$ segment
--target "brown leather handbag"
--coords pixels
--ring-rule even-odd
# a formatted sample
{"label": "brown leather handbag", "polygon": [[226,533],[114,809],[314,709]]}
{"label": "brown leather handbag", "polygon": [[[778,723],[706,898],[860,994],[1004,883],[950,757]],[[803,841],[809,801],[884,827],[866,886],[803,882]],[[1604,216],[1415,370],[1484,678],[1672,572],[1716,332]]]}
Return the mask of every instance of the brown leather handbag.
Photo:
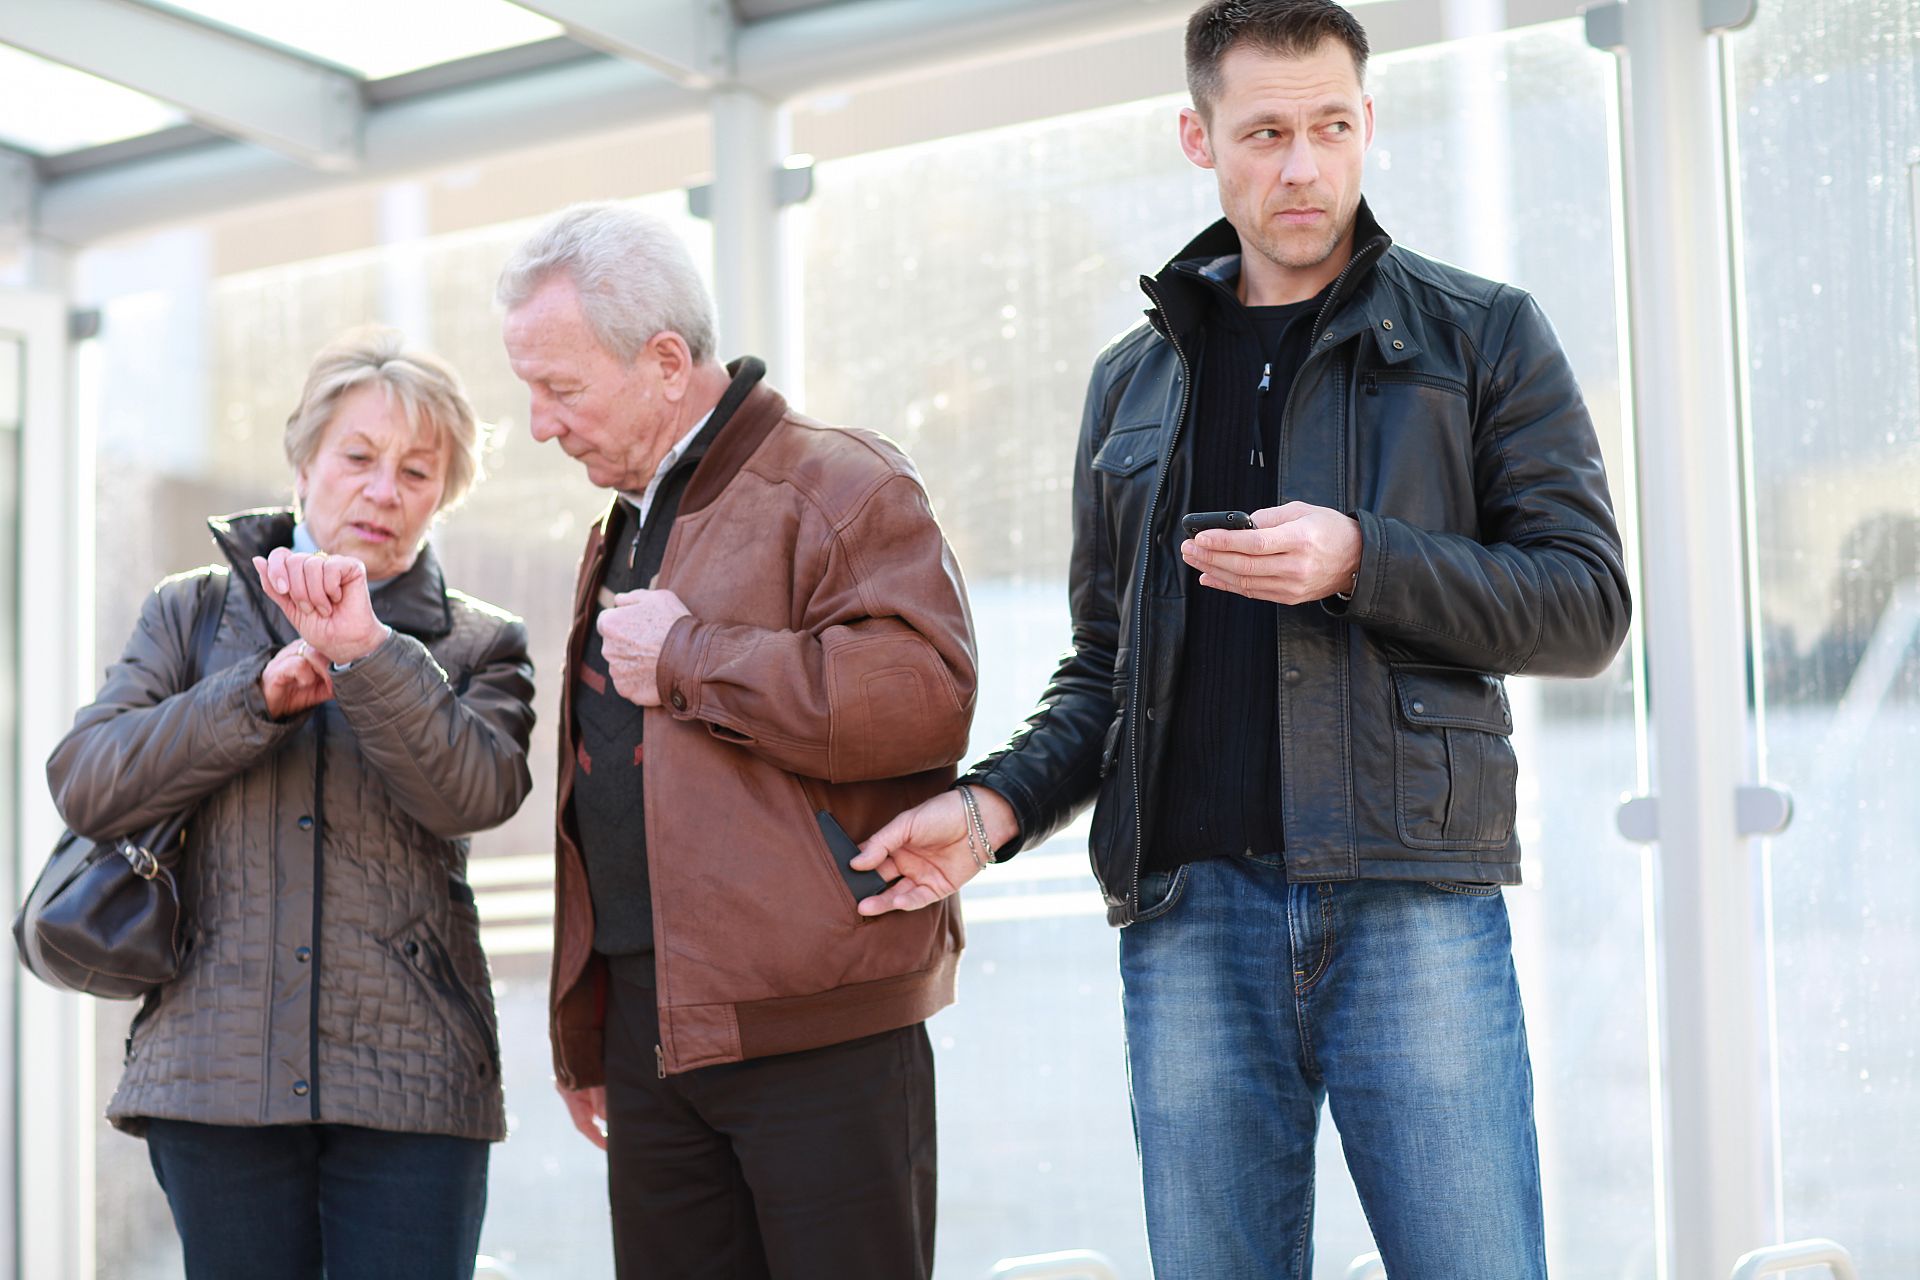
{"label": "brown leather handbag", "polygon": [[[13,922],[13,935],[22,963],[34,976],[56,988],[114,999],[139,999],[178,974],[186,954],[175,871],[191,806],[143,832],[97,842],[69,830],[63,834]],[[221,576],[203,586],[196,609],[189,653],[188,689],[204,674],[225,597],[225,577]]]}

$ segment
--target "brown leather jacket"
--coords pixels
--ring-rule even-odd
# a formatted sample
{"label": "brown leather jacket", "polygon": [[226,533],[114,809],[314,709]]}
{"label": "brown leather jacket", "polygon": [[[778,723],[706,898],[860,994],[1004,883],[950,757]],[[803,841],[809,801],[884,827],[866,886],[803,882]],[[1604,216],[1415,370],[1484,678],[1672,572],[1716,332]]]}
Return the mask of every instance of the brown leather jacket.
{"label": "brown leather jacket", "polygon": [[[697,466],[671,531],[655,587],[675,591],[692,613],[670,632],[657,671],[664,706],[645,712],[646,846],[650,862],[663,1073],[828,1045],[921,1021],[951,1002],[963,932],[957,899],[919,911],[862,919],[814,818],[827,809],[857,841],[950,783],[966,744],[975,701],[975,650],[963,583],[911,463],[884,437],[808,421],[764,384],[753,387]],[[560,720],[555,947],[550,995],[556,1075],[570,1089],[602,1083],[606,964],[593,950],[593,903],[569,808],[575,758],[571,694],[596,586],[603,577],[604,519],[592,530],[578,577]]]}

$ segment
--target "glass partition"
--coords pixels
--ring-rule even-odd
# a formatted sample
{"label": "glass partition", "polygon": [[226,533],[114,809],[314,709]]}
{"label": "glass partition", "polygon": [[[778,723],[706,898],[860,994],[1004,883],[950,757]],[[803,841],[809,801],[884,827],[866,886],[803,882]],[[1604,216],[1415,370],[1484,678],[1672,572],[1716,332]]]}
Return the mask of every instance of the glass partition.
{"label": "glass partition", "polygon": [[1920,799],[1912,780],[1920,749],[1920,320],[1920,11],[1896,0],[1802,0],[1761,4],[1755,25],[1729,38],[1730,96],[1737,149],[1750,547],[1755,598],[1752,641],[1762,775],[1794,794],[1796,817],[1767,851],[1771,1013],[1776,1038],[1775,1179],[1782,1239],[1829,1236],[1851,1249],[1863,1275],[1920,1274],[1920,1142],[1920,1004],[1920,945],[1912,925],[1920,906],[1913,854]]}

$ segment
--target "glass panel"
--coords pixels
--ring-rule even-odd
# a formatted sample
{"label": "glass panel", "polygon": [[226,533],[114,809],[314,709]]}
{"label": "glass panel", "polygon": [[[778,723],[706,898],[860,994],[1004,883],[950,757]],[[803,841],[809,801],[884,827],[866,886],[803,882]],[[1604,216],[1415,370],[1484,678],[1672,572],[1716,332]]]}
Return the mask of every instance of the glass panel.
{"label": "glass panel", "polygon": [[470,56],[563,35],[563,27],[505,0],[411,0],[399,6],[387,0],[331,0],[326,4],[262,4],[257,0],[167,0],[154,7],[170,7],[279,44],[354,71],[372,80]]}
{"label": "glass panel", "polygon": [[[1175,146],[1176,99],[1162,99],[821,165],[816,196],[798,212],[809,412],[890,433],[913,453],[968,576],[982,652],[975,751],[995,744],[1024,717],[1068,637],[1065,604],[1071,457],[1090,360],[1109,337],[1136,322],[1145,303],[1135,284],[1220,213],[1210,176],[1190,168]],[[962,1001],[932,1023],[940,1063],[942,1273],[977,1276],[1003,1256],[1070,1248],[1098,1248],[1130,1276],[1148,1273],[1120,1037],[1115,942],[1087,872],[1084,825],[969,887]],[[1654,1274],[1654,1209],[1643,915],[1645,856],[1614,834],[1613,805],[1642,778],[1631,662],[1591,682],[1514,682],[1524,774],[1521,818],[1528,886],[1509,895],[1532,1035],[1555,1275],[1609,1280]],[[1561,331],[1600,429],[1625,527],[1632,519],[1615,310],[1612,63],[1566,24],[1377,59],[1372,73],[1381,127],[1366,186],[1382,224],[1411,246],[1536,290]],[[1372,1243],[1329,1124],[1321,1149],[1317,1275],[1337,1276]]]}
{"label": "glass panel", "polygon": [[1912,926],[1920,901],[1913,854],[1920,799],[1912,780],[1920,749],[1920,370],[1915,347],[1920,223],[1920,12],[1903,0],[1806,0],[1761,6],[1757,23],[1729,40],[1740,193],[1756,652],[1763,772],[1795,794],[1795,821],[1769,848],[1774,1009],[1778,1039],[1777,1134],[1783,1237],[1831,1236],[1853,1250],[1863,1276],[1920,1274],[1920,1145],[1909,1139],[1920,1129],[1919,949]]}
{"label": "glass panel", "polygon": [[[511,1141],[495,1150],[482,1248],[524,1280],[612,1274],[602,1155],[574,1131],[552,1088],[546,1019],[548,953],[552,932],[552,783],[558,684],[573,578],[587,526],[608,501],[558,449],[537,447],[525,431],[527,395],[506,364],[491,292],[504,257],[534,225],[518,222],[420,242],[217,279],[178,274],[178,263],[196,260],[193,236],[158,241],[152,262],[120,261],[110,249],[81,264],[81,275],[98,280],[122,271],[129,293],[105,285],[103,334],[86,391],[98,440],[96,619],[100,665],[117,656],[145,594],[160,577],[210,560],[207,515],[289,500],[290,478],[282,452],[282,430],[314,353],[344,329],[373,319],[402,324],[413,341],[447,358],[462,375],[480,418],[498,427],[486,478],[434,536],[450,583],[527,618],[538,681],[532,796],[509,824],[474,837],[471,868],[499,1005]],[[98,1274],[122,1280],[156,1280],[180,1274],[178,1244],[142,1145],[100,1123],[96,1145]],[[96,1021],[98,1106],[102,1111],[117,1081],[129,1006],[102,1004]],[[671,220],[704,264],[711,256],[710,231],[685,215],[685,196],[676,192],[635,202]],[[141,512],[140,538],[124,537],[125,511]],[[165,288],[151,288],[152,271],[173,272]]]}
{"label": "glass panel", "polygon": [[109,81],[0,45],[0,142],[40,154],[55,154],[141,135],[184,122],[185,116],[159,101]]}
{"label": "glass panel", "polygon": [[[0,332],[0,809],[9,814],[18,814],[20,684],[18,671],[20,547],[20,446],[24,407],[24,343],[14,336]],[[13,877],[0,877],[0,883],[12,883],[23,897],[26,869],[15,845],[17,826],[10,821],[0,828],[0,857],[14,872]]]}

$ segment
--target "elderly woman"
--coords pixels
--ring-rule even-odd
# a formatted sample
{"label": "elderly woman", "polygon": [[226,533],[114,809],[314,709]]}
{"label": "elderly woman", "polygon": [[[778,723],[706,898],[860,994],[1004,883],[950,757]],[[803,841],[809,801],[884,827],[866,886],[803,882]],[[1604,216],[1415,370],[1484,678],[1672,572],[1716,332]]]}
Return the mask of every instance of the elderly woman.
{"label": "elderly woman", "polygon": [[[297,503],[210,521],[226,563],[166,579],[147,600],[122,657],[48,762],[54,799],[72,829],[97,838],[122,834],[194,805],[178,876],[192,948],[178,977],[148,998],[133,1026],[123,1078],[107,1112],[114,1125],[144,1137],[183,1243],[188,1277],[471,1279],[484,1207],[489,1143],[505,1137],[496,1022],[472,893],[464,877],[469,833],[506,821],[528,795],[532,684],[525,629],[517,618],[448,588],[426,538],[434,518],[464,496],[479,474],[480,428],[455,375],[436,358],[405,349],[393,330],[354,333],[319,354],[284,436]],[[204,660],[190,651],[201,609],[220,610]]]}

